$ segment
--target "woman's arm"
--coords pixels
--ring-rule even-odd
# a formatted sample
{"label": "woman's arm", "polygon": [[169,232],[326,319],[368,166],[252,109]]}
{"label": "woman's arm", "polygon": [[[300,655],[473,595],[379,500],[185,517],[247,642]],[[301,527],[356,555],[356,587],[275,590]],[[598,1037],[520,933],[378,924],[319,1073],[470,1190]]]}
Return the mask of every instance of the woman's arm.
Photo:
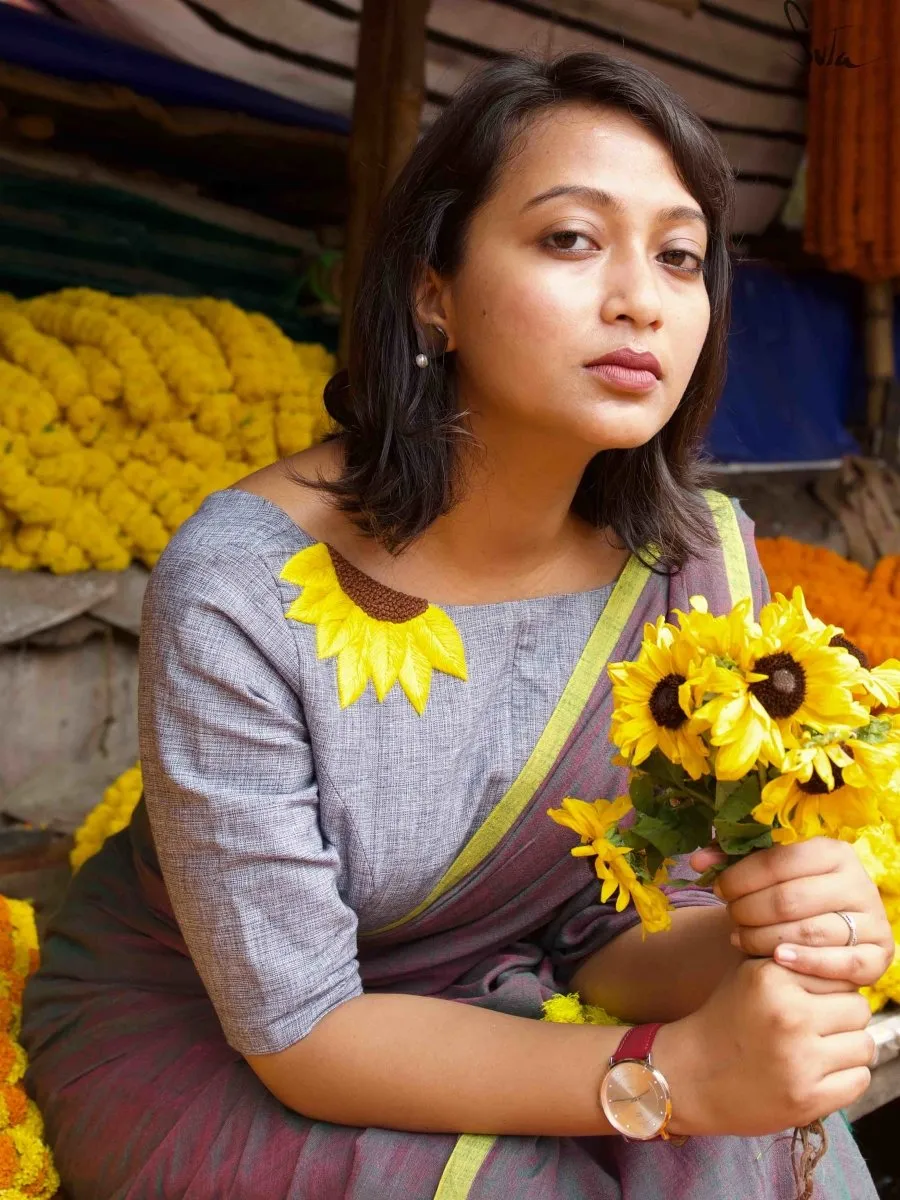
{"label": "woman's arm", "polygon": [[[552,1024],[485,1010],[450,1000],[395,994],[369,994],[347,1001],[325,1016],[303,1040],[276,1054],[247,1058],[260,1080],[282,1103],[312,1119],[356,1126],[431,1132],[579,1136],[611,1133],[596,1097],[608,1059],[624,1032],[622,1028]],[[747,960],[729,974],[695,1015],[662,1026],[654,1045],[653,1060],[669,1081],[673,1102],[672,1133],[759,1135],[810,1122],[852,1102],[868,1087],[873,1041],[865,1029],[869,1004],[857,993],[817,995],[808,981],[770,961]],[[656,969],[651,959],[644,981],[649,986]]]}
{"label": "woman's arm", "polygon": [[698,1010],[729,972],[733,971],[745,960],[745,955],[729,943],[733,927],[726,906],[679,907],[672,914],[672,927],[668,932],[649,935],[643,940],[640,925],[633,926],[586,959],[571,979],[570,987],[579,993],[583,1003],[597,1005],[628,1022],[674,1021]]}

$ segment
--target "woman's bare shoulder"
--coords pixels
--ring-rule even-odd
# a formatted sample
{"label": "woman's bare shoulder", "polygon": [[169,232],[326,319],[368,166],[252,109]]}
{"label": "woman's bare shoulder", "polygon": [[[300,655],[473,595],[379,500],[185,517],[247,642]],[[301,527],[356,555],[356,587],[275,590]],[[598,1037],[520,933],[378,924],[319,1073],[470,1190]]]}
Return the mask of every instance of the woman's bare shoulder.
{"label": "woman's bare shoulder", "polygon": [[348,519],[334,507],[328,494],[311,485],[320,479],[333,480],[339,475],[341,464],[339,442],[330,441],[318,445],[262,468],[234,484],[234,488],[258,495],[280,507],[292,521],[316,540],[328,541],[335,537]]}

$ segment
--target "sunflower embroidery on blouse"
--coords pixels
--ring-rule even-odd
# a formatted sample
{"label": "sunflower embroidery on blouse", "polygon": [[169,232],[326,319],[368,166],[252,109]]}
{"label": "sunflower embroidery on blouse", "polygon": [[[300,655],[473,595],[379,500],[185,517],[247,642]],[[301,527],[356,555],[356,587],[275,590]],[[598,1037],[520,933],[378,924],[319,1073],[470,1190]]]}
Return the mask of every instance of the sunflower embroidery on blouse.
{"label": "sunflower embroidery on blouse", "polygon": [[428,701],[433,668],[466,681],[467,673],[464,646],[456,627],[446,613],[426,601],[388,588],[362,573],[326,543],[318,543],[294,555],[282,569],[281,578],[304,589],[287,610],[285,617],[317,626],[317,655],[321,660],[337,656],[337,687],[341,708],[350,706],[363,694],[370,679],[380,703],[398,681],[416,712],[422,715]]}

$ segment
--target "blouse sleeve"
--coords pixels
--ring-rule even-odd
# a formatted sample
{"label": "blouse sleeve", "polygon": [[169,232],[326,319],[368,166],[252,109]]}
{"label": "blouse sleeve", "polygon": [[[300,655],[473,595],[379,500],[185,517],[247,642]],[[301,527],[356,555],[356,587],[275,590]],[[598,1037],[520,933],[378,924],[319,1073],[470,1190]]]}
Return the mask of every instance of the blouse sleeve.
{"label": "blouse sleeve", "polygon": [[232,1047],[242,1054],[276,1053],[304,1037],[325,1014],[362,991],[356,954],[357,918],[338,893],[339,857],[321,834],[314,762],[297,688],[298,656],[273,574],[251,549],[180,545],[176,537],[152,573],[143,613],[139,696],[141,756],[147,808],[162,872],[183,937]]}

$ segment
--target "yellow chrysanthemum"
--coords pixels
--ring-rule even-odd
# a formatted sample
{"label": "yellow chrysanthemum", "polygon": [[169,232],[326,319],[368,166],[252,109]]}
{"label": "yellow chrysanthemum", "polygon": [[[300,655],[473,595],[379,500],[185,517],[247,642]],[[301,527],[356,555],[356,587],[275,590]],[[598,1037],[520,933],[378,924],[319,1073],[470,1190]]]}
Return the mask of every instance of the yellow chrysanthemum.
{"label": "yellow chrysanthemum", "polygon": [[[900,844],[893,826],[884,822],[876,825],[867,826],[858,831],[852,841],[853,847],[867,873],[879,889],[887,907],[888,898],[892,896],[900,896]],[[892,907],[896,910],[897,906],[896,901]],[[888,912],[889,920],[893,913]]]}
{"label": "yellow chrysanthemum", "polygon": [[889,1000],[900,1004],[900,945],[895,945],[895,953],[894,960],[885,973],[872,987],[864,987],[859,990],[868,1000],[872,1012],[878,1012]]}
{"label": "yellow chrysanthemum", "polygon": [[699,779],[708,769],[708,752],[705,743],[689,726],[690,680],[698,668],[693,646],[660,616],[655,624],[646,624],[641,649],[636,661],[611,664],[608,669],[613,686],[614,709],[611,721],[610,738],[631,766],[640,766],[656,748],[671,761],[681,765],[693,779]]}
{"label": "yellow chrysanthemum", "polygon": [[317,626],[317,651],[319,659],[337,657],[337,683],[341,707],[350,706],[363,694],[370,678],[380,703],[398,681],[418,714],[424,712],[430,693],[433,668],[466,681],[467,675],[465,652],[460,636],[449,616],[432,604],[389,589],[361,573],[325,543],[318,543],[294,555],[282,570],[281,578],[302,588],[302,594],[290,604],[286,617]]}

